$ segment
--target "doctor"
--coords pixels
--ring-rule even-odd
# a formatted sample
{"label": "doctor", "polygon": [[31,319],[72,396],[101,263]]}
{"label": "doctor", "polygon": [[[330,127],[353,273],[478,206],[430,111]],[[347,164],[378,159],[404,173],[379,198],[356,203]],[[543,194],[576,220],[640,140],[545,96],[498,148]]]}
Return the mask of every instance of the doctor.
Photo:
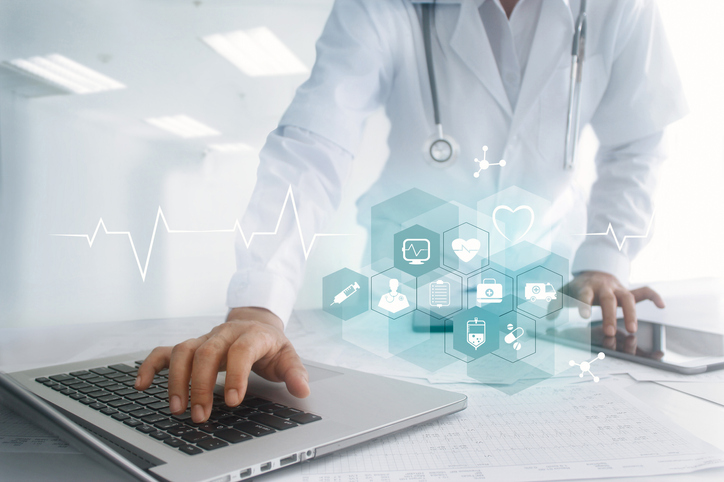
{"label": "doctor", "polygon": [[[317,46],[317,59],[310,77],[301,87],[261,153],[258,180],[243,223],[245,231],[265,231],[277,216],[289,185],[293,188],[306,240],[322,229],[337,207],[367,118],[382,106],[390,120],[389,157],[380,179],[358,202],[361,223],[368,226],[370,206],[415,187],[439,197],[470,205],[514,184],[553,202],[550,228],[558,232],[579,198],[572,170],[563,168],[572,40],[581,0],[438,0],[430,7],[431,23],[430,55],[436,86],[431,86],[421,24],[424,0],[337,0]],[[596,159],[597,177],[586,209],[589,232],[603,232],[610,222],[618,233],[643,233],[652,215],[652,196],[658,168],[664,157],[662,142],[665,127],[685,114],[685,101],[654,0],[588,0],[586,51],[581,89],[580,125],[591,125],[600,143]],[[250,369],[273,381],[284,381],[292,394],[302,398],[309,393],[307,373],[283,331],[302,281],[305,259],[292,214],[282,219],[281,234],[247,248],[239,241],[237,248],[238,269],[229,286],[228,302],[231,309],[226,322],[209,333],[172,347],[157,347],[140,368],[136,388],[148,387],[154,372],[170,364],[169,391],[170,408],[175,414],[187,409],[189,379],[192,420],[199,422],[209,417],[217,371],[226,369],[225,403],[234,406],[242,402]],[[628,331],[636,331],[635,303],[648,299],[663,308],[663,300],[649,288],[626,289],[630,261],[643,246],[645,240],[629,240],[620,251],[610,236],[589,237],[574,251],[570,292],[588,304],[601,304],[606,332],[614,335],[617,305],[623,309]],[[421,147],[437,134],[432,98],[436,91],[440,122],[460,146],[456,162],[438,163],[424,156]],[[475,163],[483,145],[488,145],[487,160],[506,159],[506,167],[493,166],[474,177]]]}

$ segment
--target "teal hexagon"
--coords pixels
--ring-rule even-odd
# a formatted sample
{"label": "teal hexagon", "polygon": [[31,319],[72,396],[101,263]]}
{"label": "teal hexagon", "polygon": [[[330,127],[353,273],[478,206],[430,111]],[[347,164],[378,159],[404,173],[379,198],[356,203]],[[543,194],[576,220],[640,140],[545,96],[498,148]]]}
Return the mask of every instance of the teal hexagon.
{"label": "teal hexagon", "polygon": [[440,267],[440,236],[439,234],[419,225],[414,225],[395,234],[394,239],[394,267],[411,275],[417,277],[436,269]]}
{"label": "teal hexagon", "polygon": [[459,311],[463,308],[463,289],[461,277],[443,269],[436,269],[417,278],[417,309],[422,312],[439,319],[449,316]]}
{"label": "teal hexagon", "polygon": [[457,315],[452,318],[453,328],[453,348],[457,351],[471,358],[476,359],[493,352],[499,348],[499,335],[498,316],[494,315],[487,311],[477,307],[473,307]]}
{"label": "teal hexagon", "polygon": [[347,320],[367,311],[369,308],[369,279],[363,275],[347,268],[344,268],[323,278],[323,287],[322,291],[323,295],[322,304],[324,311],[342,320]]}

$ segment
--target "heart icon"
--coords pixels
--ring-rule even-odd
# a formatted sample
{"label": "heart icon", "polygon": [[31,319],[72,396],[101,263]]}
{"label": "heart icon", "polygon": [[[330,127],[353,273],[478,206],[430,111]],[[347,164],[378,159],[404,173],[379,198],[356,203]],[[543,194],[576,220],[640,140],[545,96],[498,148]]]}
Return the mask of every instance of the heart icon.
{"label": "heart icon", "polygon": [[[492,214],[493,223],[498,232],[506,239],[515,243],[523,238],[529,232],[532,227],[534,222],[535,216],[533,209],[529,206],[525,205],[518,206],[517,208],[513,209],[508,206],[504,205],[498,205],[494,210]],[[501,210],[509,211],[512,215],[521,210],[524,211],[528,211],[530,214],[530,219],[528,227],[525,230],[522,235],[521,235],[514,240],[511,240],[503,231],[498,224],[498,221],[496,217],[497,213]]]}
{"label": "heart icon", "polygon": [[467,241],[459,238],[452,241],[452,248],[455,253],[463,262],[467,263],[475,257],[480,250],[481,244],[479,240],[475,238],[468,239]]}

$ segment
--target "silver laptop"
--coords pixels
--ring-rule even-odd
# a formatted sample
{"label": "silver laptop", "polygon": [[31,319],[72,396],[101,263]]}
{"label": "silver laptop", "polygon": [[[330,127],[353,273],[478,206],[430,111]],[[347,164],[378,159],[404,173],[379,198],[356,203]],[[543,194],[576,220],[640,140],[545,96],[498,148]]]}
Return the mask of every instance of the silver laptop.
{"label": "silver laptop", "polygon": [[212,417],[206,424],[193,424],[188,413],[173,417],[168,409],[165,370],[157,375],[151,388],[142,393],[132,389],[137,367],[144,357],[143,353],[35,369],[0,376],[0,402],[68,439],[141,480],[196,481],[238,481],[302,462],[464,409],[468,403],[465,395],[395,380],[352,370],[305,362],[310,378],[311,395],[303,400],[290,395],[283,384],[269,382],[253,374],[245,401],[239,407],[229,408],[223,403],[223,387],[217,385]]}

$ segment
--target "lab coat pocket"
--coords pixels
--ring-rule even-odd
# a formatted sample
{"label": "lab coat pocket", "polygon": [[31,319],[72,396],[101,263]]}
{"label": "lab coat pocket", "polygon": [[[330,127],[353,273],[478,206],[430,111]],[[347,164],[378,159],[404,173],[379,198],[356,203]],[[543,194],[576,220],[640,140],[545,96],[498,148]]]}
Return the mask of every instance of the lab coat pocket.
{"label": "lab coat pocket", "polygon": [[[538,105],[539,111],[538,134],[538,150],[547,165],[562,167],[563,163],[569,98],[570,76],[570,58],[565,58],[554,72],[550,80],[541,92]],[[590,122],[592,116],[602,97],[606,87],[608,78],[601,54],[595,54],[584,61],[581,91],[581,110],[580,121],[581,129]]]}

